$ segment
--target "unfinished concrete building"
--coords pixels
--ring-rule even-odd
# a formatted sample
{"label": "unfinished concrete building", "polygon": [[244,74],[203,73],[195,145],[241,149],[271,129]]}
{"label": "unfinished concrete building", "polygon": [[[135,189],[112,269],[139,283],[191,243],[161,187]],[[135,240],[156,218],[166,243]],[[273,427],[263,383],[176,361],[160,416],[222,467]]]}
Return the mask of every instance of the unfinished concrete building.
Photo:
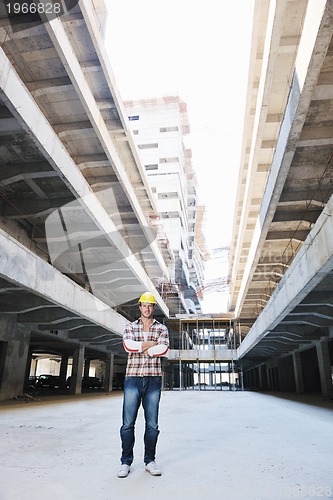
{"label": "unfinished concrete building", "polygon": [[111,389],[115,352],[122,351],[121,338],[125,325],[136,309],[137,298],[143,290],[151,290],[156,295],[160,313],[169,316],[169,307],[155,288],[169,279],[169,267],[174,267],[172,251],[164,241],[160,242],[148,216],[157,210],[127,124],[127,117],[117,91],[103,43],[104,2],[88,0],[74,4],[72,9],[50,20],[46,15],[9,18],[3,4],[0,14],[2,25],[0,31],[1,144],[0,148],[1,176],[1,311],[0,364],[1,398],[6,398],[22,393],[29,369],[31,357],[39,353],[57,354],[61,356],[60,377],[65,381],[69,356],[73,361],[72,393],[80,392],[81,371],[88,373],[90,360],[99,359],[105,363],[105,388]]}
{"label": "unfinished concrete building", "polygon": [[192,164],[192,150],[184,146],[184,139],[190,132],[190,127],[186,104],[177,95],[158,98],[124,102],[129,118],[130,124],[148,180],[154,195],[159,217],[158,223],[162,229],[169,244],[175,256],[175,270],[170,282],[162,284],[164,296],[168,296],[169,302],[174,295],[177,303],[179,294],[175,288],[180,289],[184,296],[184,304],[181,308],[188,314],[201,314],[201,307],[197,290],[203,286],[203,260],[198,246],[195,241],[197,204],[197,183]]}
{"label": "unfinished concrete building", "polygon": [[153,225],[158,212],[105,51],[103,36],[105,13],[103,0],[80,0],[57,16],[43,12],[36,16],[9,16],[5,6],[0,7],[0,171],[1,195],[0,240],[0,398],[10,398],[23,392],[34,355],[52,353],[60,359],[59,377],[64,383],[70,359],[72,364],[70,393],[77,395],[93,361],[103,362],[104,390],[112,390],[114,370],[126,361],[120,342],[126,322],[136,316],[138,295],[148,288],[157,296],[160,318],[169,322],[173,344],[165,367],[169,386],[222,388],[224,365],[235,374],[228,387],[321,393],[325,397],[332,397],[333,323],[332,304],[333,290],[332,109],[333,91],[332,48],[333,5],[331,0],[259,0],[255,1],[248,91],[244,125],[244,133],[233,237],[230,249],[231,289],[231,312],[220,317],[193,320],[184,316],[182,290],[171,300],[157,292],[175,267],[174,251]]}
{"label": "unfinished concrete building", "polygon": [[244,370],[245,385],[249,387],[287,391],[308,392],[320,392],[327,397],[332,397],[333,329],[333,210],[332,162],[333,146],[332,123],[333,118],[332,19],[333,3],[329,1],[256,1],[255,7],[243,144],[230,255],[231,283],[231,304],[240,340],[238,359]]}

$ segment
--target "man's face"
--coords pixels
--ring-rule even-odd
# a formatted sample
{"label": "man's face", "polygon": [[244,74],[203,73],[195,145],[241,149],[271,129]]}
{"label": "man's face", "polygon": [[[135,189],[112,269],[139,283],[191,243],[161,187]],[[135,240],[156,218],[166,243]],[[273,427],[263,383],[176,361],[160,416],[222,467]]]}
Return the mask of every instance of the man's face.
{"label": "man's face", "polygon": [[139,306],[141,314],[143,317],[148,318],[152,317],[154,309],[154,304],[142,302],[140,306]]}

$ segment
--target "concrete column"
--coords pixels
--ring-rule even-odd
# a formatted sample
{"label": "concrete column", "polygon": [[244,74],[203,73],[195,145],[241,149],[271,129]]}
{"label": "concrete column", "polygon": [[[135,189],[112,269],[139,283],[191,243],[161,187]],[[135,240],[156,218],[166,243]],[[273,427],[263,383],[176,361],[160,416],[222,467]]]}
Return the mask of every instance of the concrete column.
{"label": "concrete column", "polygon": [[244,373],[245,380],[245,384],[247,388],[251,388],[251,369],[247,369]]}
{"label": "concrete column", "polygon": [[268,364],[265,364],[265,375],[266,385],[266,389],[270,390],[270,370]]}
{"label": "concrete column", "polygon": [[36,375],[37,371],[37,366],[38,360],[36,358],[32,358],[31,361],[30,370],[30,374],[34,376]]}
{"label": "concrete column", "polygon": [[66,380],[68,364],[69,357],[65,354],[66,355],[62,355],[60,369],[60,382],[61,388],[65,388],[66,386]]}
{"label": "concrete column", "polygon": [[89,376],[90,364],[90,360],[86,359],[84,365],[84,377],[88,377]]}
{"label": "concrete column", "polygon": [[255,367],[253,371],[254,379],[254,386],[256,389],[259,388],[259,371],[260,373],[259,367]]}
{"label": "concrete column", "polygon": [[85,348],[82,346],[74,350],[73,357],[72,376],[71,374],[70,393],[72,394],[81,394],[82,382],[82,374],[84,362],[84,356]]}
{"label": "concrete column", "polygon": [[114,353],[110,353],[110,355],[107,359],[105,363],[105,376],[104,387],[106,392],[111,392],[112,390],[113,381],[114,369]]}
{"label": "concrete column", "polygon": [[240,365],[239,379],[240,377],[240,388],[243,392],[244,390],[244,375],[242,363]]}
{"label": "concrete column", "polygon": [[260,365],[258,368],[258,381],[259,389],[263,388],[263,376],[262,372],[263,368],[263,365]]}
{"label": "concrete column", "polygon": [[301,355],[301,353],[297,351],[292,353],[294,371],[296,390],[297,393],[304,393],[304,384],[302,368]]}
{"label": "concrete column", "polygon": [[29,352],[30,334],[30,328],[17,323],[17,315],[0,315],[0,400],[10,399],[23,393]]}
{"label": "concrete column", "polygon": [[331,364],[328,345],[328,341],[326,339],[320,341],[316,343],[316,346],[318,361],[319,368],[321,387],[323,397],[332,398],[333,396],[332,376],[331,371]]}
{"label": "concrete column", "polygon": [[32,362],[32,357],[33,351],[30,349],[29,348],[27,359],[25,374],[24,381],[24,389],[25,391],[28,389],[29,383],[29,379]]}
{"label": "concrete column", "polygon": [[279,391],[280,389],[280,374],[281,370],[278,359],[277,362],[275,369],[274,367],[274,376],[275,390]]}

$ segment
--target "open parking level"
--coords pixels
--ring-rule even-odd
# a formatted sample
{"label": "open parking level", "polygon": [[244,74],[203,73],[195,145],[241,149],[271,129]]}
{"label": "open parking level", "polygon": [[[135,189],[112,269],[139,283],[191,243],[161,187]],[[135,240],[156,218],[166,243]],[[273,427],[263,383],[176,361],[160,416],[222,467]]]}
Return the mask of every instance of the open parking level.
{"label": "open parking level", "polygon": [[115,476],[119,466],[120,445],[119,430],[121,419],[122,392],[106,394],[89,394],[74,397],[43,397],[30,402],[8,401],[0,404],[1,451],[0,466],[0,500],[60,499],[67,500],[122,500],[126,498],[190,499],[215,498],[233,500],[316,498],[333,498],[332,458],[333,454],[333,402],[323,402],[320,397],[279,395],[250,392],[229,392],[187,391],[163,391],[160,416],[160,436],[158,446],[158,463],[163,471],[162,477],[152,477],[143,469],[142,454],[143,417],[139,415],[136,432],[135,459],[129,478],[119,479]]}

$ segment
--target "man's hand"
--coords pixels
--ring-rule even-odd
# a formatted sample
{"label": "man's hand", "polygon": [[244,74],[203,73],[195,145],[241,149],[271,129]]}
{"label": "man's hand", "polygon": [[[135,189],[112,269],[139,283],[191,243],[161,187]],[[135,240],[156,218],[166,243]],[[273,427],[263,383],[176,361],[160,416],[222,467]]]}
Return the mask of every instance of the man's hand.
{"label": "man's hand", "polygon": [[147,352],[149,348],[154,346],[158,344],[157,343],[156,341],[143,341],[142,344],[142,351],[143,353],[147,353]]}

